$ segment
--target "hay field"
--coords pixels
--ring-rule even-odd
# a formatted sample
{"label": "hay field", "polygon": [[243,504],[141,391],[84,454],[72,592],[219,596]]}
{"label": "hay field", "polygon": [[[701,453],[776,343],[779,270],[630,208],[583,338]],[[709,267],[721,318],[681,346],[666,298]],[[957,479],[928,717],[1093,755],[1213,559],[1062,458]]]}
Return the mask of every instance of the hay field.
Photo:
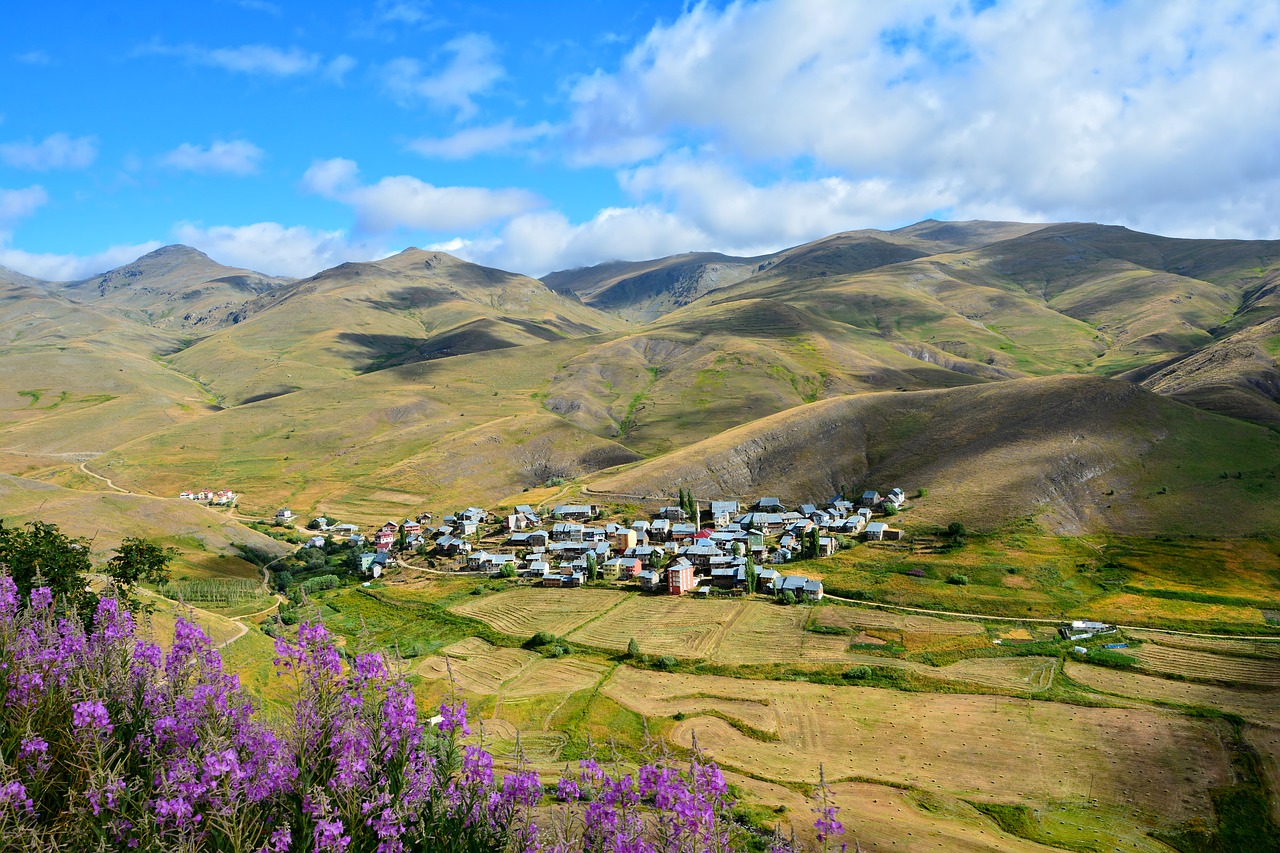
{"label": "hay field", "polygon": [[852,629],[886,630],[909,634],[962,635],[985,634],[985,628],[976,622],[944,619],[922,614],[898,613],[878,609],[847,606],[830,606],[813,609],[813,620],[816,625]]}
{"label": "hay field", "polygon": [[504,699],[538,695],[546,693],[566,695],[590,688],[598,682],[605,669],[602,664],[579,658],[548,659],[539,657],[533,664],[522,671],[503,691]]}
{"label": "hay field", "polygon": [[1280,725],[1280,689],[1239,689],[1166,679],[1153,675],[1117,670],[1099,666],[1069,662],[1064,670],[1065,674],[1077,682],[1107,693],[1151,701],[1162,701],[1188,705],[1210,707],[1237,714],[1249,720]]}
{"label": "hay field", "polygon": [[[558,636],[566,634],[590,619],[604,613],[627,598],[627,593],[608,590],[520,588],[460,603],[450,608],[454,612],[483,621],[502,633],[517,637],[528,637],[539,631],[547,631]],[[625,648],[627,640],[623,639],[621,648]]]}
{"label": "hay field", "polygon": [[1154,642],[1149,642],[1129,651],[1139,660],[1142,668],[1154,673],[1252,685],[1264,685],[1270,687],[1280,687],[1280,660],[1269,660],[1242,657],[1226,654],[1165,646]]}
{"label": "hay field", "polygon": [[[624,602],[603,618],[594,621],[570,635],[569,640],[610,649],[625,650],[631,637],[636,639],[642,652],[647,655],[669,655],[682,658],[709,658],[715,653],[731,624],[746,612],[749,602],[716,600],[700,601],[687,597],[634,597]],[[569,595],[582,591],[569,590]]]}
{"label": "hay field", "polygon": [[414,668],[417,674],[429,680],[448,680],[451,671],[454,684],[460,689],[476,695],[491,695],[499,692],[506,683],[542,658],[538,655],[527,650],[495,647],[477,638],[468,638],[442,649],[440,654],[426,658]]}
{"label": "hay field", "polygon": [[[831,801],[841,809],[839,817],[846,827],[844,839],[851,847],[856,839],[865,853],[1048,853],[1056,848],[1005,833],[990,819],[962,800],[934,793],[923,794],[864,782],[844,782],[831,785]],[[809,818],[818,803],[789,788],[727,771],[726,779],[761,802],[786,806],[786,813],[776,816],[785,837],[793,820],[798,839],[805,843],[817,842]],[[1092,832],[1084,848],[1131,853],[1168,853],[1169,848],[1145,836],[1141,827],[1124,826],[1123,819],[1095,807],[1092,811],[1107,832],[1105,848],[1096,844],[1098,832]],[[1042,827],[1059,830],[1058,821],[1081,817],[1078,810],[1074,813],[1050,807],[1037,808]]]}
{"label": "hay field", "polygon": [[1280,659],[1280,641],[1188,636],[1131,629],[1125,632],[1130,637],[1156,643],[1167,647],[1212,652],[1250,657],[1259,657]]}
{"label": "hay field", "polygon": [[[902,693],[884,690],[642,672],[620,667],[601,689],[612,699],[642,713],[674,713],[673,700],[703,695],[768,704],[779,742],[753,740],[720,718],[698,717],[677,722],[670,735],[675,742],[689,747],[695,735],[702,748],[722,764],[763,778],[785,781],[816,781],[819,763],[824,763],[828,779],[871,777],[951,794],[1003,801],[1055,802],[1091,796],[1126,809],[1134,822],[1153,827],[1170,825],[1194,817],[1208,817],[1209,790],[1230,779],[1229,764],[1215,722],[1147,709],[1084,708],[1002,697]],[[731,717],[730,704],[717,707]]]}

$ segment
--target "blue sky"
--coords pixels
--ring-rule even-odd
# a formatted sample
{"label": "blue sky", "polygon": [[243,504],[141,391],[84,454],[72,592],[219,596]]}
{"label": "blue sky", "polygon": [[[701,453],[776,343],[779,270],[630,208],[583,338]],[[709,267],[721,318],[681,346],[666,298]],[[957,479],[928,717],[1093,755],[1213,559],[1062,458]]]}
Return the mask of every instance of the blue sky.
{"label": "blue sky", "polygon": [[1102,221],[1178,236],[1280,238],[1280,88],[1270,84],[1280,66],[1280,4],[1205,2],[881,2],[870,0],[767,0],[738,3],[501,2],[487,4],[418,0],[339,3],[232,0],[184,3],[83,4],[52,1],[9,9],[0,38],[0,265],[45,278],[82,278],[174,241],[192,244],[221,262],[300,276],[347,260],[376,258],[412,245],[440,247],[473,260],[533,274],[615,258],[643,258],[695,249],[754,254],[856,227],[898,227],[927,217]]}

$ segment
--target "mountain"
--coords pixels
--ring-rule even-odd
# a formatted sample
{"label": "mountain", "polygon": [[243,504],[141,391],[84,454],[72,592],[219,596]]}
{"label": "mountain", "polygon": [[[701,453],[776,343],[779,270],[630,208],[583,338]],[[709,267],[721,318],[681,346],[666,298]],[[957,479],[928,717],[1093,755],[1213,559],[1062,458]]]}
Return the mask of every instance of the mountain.
{"label": "mountain", "polygon": [[[106,277],[71,302],[58,287],[16,282],[0,302],[0,442],[7,471],[99,488],[75,467],[93,453],[92,469],[126,488],[160,495],[212,481],[242,491],[246,511],[268,511],[275,503],[367,521],[432,501],[497,503],[536,488],[554,471],[567,478],[600,477],[622,464],[619,492],[656,494],[666,479],[696,476],[736,433],[782,424],[822,453],[782,442],[777,463],[761,456],[740,488],[818,490],[884,479],[941,487],[933,506],[963,513],[965,502],[990,500],[983,476],[1012,498],[1007,512],[1035,511],[1063,531],[1177,529],[1199,516],[1176,454],[1192,453],[1214,482],[1193,481],[1226,506],[1268,483],[1240,478],[1275,450],[1248,420],[1280,429],[1276,359],[1280,317],[1280,242],[1180,240],[1088,223],[1035,224],[929,221],[893,231],[848,231],[756,259],[694,254],[551,274],[546,282],[417,249],[244,293],[238,321],[218,328],[166,328],[157,305],[210,273],[212,261],[189,250],[163,250]],[[1103,492],[1050,486],[1072,473],[1051,458],[1084,438],[1085,469],[1112,472]],[[856,467],[864,441],[846,428],[854,421],[871,425],[867,465]],[[977,435],[1026,436],[1012,447],[974,444]],[[1255,530],[1262,521],[1243,506],[1231,522]],[[890,444],[906,442],[909,457],[893,457]]]}
{"label": "mountain", "polygon": [[41,280],[34,278],[13,270],[0,266],[0,284],[9,285],[38,286],[46,283]]}
{"label": "mountain", "polygon": [[254,299],[290,281],[248,270],[223,266],[196,249],[182,245],[170,245],[156,250],[131,263],[91,278],[63,284],[60,290],[72,299],[118,311],[146,323],[162,328],[205,333],[239,322],[247,317],[247,307]]}
{"label": "mountain", "polygon": [[[1240,535],[1280,530],[1273,503],[1280,497],[1280,436],[1263,428],[1197,411],[1127,382],[1089,377],[1050,377],[933,391],[852,395],[806,404],[754,422],[592,482],[591,493],[666,496],[683,487],[698,496],[780,497],[786,503],[824,499],[837,492],[896,486],[929,491],[911,520],[959,521],[983,529],[1032,514],[1063,535],[1107,531],[1138,535],[1166,532],[1195,533],[1203,530],[1203,517],[1195,507],[1214,507],[1213,531]],[[1227,468],[1241,473],[1239,480],[1221,476]]]}
{"label": "mountain", "polygon": [[587,267],[550,273],[542,279],[555,292],[574,295],[586,304],[641,322],[652,321],[711,292],[783,265],[789,274],[801,277],[859,272],[944,251],[972,248],[1034,231],[1044,226],[1001,222],[971,222],[945,223],[930,220],[888,233],[872,229],[841,233],[769,255],[747,258],[706,252],[681,254],[649,261],[611,261]]}
{"label": "mountain", "polygon": [[414,248],[380,261],[344,264],[303,280],[279,287],[248,303],[246,320],[203,339],[171,357],[170,363],[182,372],[197,377],[228,404],[240,404],[397,365],[566,338],[592,335],[622,327],[623,321],[555,293],[536,279],[469,263],[449,255]]}
{"label": "mountain", "polygon": [[682,306],[715,289],[742,280],[755,272],[758,259],[732,257],[714,253],[689,253],[648,261],[634,262],[612,261],[589,267],[551,273],[541,280],[557,293],[572,294],[585,303],[604,311],[611,311],[633,320],[649,321]]}

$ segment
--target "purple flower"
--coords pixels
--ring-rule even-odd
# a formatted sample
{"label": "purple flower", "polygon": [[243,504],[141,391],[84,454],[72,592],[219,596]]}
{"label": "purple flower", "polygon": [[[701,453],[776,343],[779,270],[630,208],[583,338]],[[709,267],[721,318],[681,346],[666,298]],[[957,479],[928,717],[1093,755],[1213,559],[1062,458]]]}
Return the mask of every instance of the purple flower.
{"label": "purple flower", "polygon": [[458,736],[466,736],[470,734],[470,730],[466,720],[467,703],[463,700],[456,707],[445,704],[440,707],[441,720],[438,726],[439,730],[446,733],[453,732]]}
{"label": "purple flower", "polygon": [[30,605],[33,610],[42,611],[51,609],[53,600],[53,594],[51,589],[47,587],[38,587],[31,590],[30,595]]}
{"label": "purple flower", "polygon": [[104,704],[98,701],[84,701],[73,704],[73,725],[78,728],[91,726],[103,732],[110,733],[114,728],[110,721],[108,712]]}
{"label": "purple flower", "polygon": [[341,853],[351,844],[351,838],[343,833],[344,826],[341,820],[318,820],[314,832],[315,851],[334,851],[334,853]]}
{"label": "purple flower", "polygon": [[25,787],[21,782],[15,780],[0,786],[0,805],[6,805],[26,811],[29,815],[34,815],[34,804]]}

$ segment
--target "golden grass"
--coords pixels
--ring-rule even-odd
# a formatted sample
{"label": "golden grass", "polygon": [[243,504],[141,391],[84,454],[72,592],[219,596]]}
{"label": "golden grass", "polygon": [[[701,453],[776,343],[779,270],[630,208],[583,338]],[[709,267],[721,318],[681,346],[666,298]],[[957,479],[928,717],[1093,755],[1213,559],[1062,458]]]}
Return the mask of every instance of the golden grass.
{"label": "golden grass", "polygon": [[824,763],[828,779],[859,776],[895,781],[953,795],[1037,803],[1094,797],[1132,810],[1132,820],[1146,827],[1169,826],[1192,817],[1208,815],[1209,791],[1230,779],[1229,763],[1214,723],[1147,709],[1083,708],[1008,698],[934,694],[904,694],[891,691],[652,673],[619,668],[602,689],[623,706],[654,711],[679,697],[702,694],[766,703],[780,740],[775,743],[754,740],[716,717],[697,717],[676,723],[671,736],[678,744],[690,745],[695,734],[701,747],[720,763],[764,778],[791,781],[816,781],[819,763]]}
{"label": "golden grass", "polygon": [[635,638],[643,654],[654,656],[668,655],[683,658],[707,658],[715,654],[728,627],[747,610],[748,602],[715,600],[700,601],[685,597],[652,596],[635,596],[618,606],[605,617],[594,621],[570,635],[569,640],[610,649],[625,650],[631,638]]}
{"label": "golden grass", "polygon": [[470,638],[442,649],[441,654],[426,658],[416,666],[414,672],[429,680],[448,680],[451,672],[453,681],[457,688],[478,695],[498,693],[505,683],[514,678],[541,658],[536,654],[525,650],[495,647],[476,638]]}
{"label": "golden grass", "polygon": [[528,637],[539,631],[546,631],[558,636],[566,634],[586,621],[603,613],[628,597],[626,593],[608,590],[586,589],[519,588],[453,605],[451,611],[484,621],[496,630],[515,637]]}
{"label": "golden grass", "polygon": [[1126,650],[1138,658],[1141,668],[1154,673],[1230,682],[1253,686],[1280,687],[1280,660],[1265,660],[1180,648],[1169,647],[1152,642],[1147,642],[1133,649]]}
{"label": "golden grass", "polygon": [[1236,714],[1255,722],[1280,724],[1280,690],[1274,689],[1255,690],[1223,687],[1167,679],[1157,676],[1073,662],[1069,662],[1064,671],[1070,678],[1087,686],[1111,694],[1150,701],[1159,701],[1217,709]]}

